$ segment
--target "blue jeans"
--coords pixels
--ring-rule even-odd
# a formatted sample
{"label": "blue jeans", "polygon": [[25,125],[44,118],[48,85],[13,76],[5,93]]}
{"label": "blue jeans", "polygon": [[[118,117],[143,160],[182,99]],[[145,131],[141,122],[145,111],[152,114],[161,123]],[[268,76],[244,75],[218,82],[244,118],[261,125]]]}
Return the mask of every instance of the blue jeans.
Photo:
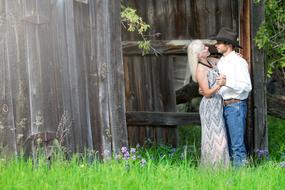
{"label": "blue jeans", "polygon": [[244,165],[246,162],[246,150],[244,140],[244,136],[246,125],[247,106],[247,102],[246,100],[242,100],[242,101],[234,103],[224,106],[224,116],[227,132],[229,148],[230,157],[231,157],[233,164],[234,167],[238,167]]}

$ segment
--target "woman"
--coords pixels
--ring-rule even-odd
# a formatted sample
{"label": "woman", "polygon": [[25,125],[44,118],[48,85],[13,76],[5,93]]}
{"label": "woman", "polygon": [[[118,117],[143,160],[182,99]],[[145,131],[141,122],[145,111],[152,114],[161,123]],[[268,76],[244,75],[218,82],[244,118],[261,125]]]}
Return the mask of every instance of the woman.
{"label": "woman", "polygon": [[217,59],[211,58],[207,58],[210,54],[208,47],[203,44],[201,40],[193,40],[188,47],[188,62],[190,69],[191,74],[193,82],[198,82],[200,90],[202,91],[203,97],[200,103],[199,111],[201,123],[202,132],[201,141],[201,164],[204,166],[218,166],[225,167],[229,166],[230,162],[226,132],[223,116],[223,110],[222,97],[216,92],[220,89],[221,85],[216,79],[219,75],[216,65]]}

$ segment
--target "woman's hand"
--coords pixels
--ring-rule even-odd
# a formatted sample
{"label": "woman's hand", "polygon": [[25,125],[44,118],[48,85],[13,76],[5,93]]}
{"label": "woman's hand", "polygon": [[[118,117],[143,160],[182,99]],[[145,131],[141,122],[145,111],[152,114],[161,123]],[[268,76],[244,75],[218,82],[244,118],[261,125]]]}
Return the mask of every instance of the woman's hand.
{"label": "woman's hand", "polygon": [[226,75],[222,74],[220,74],[216,79],[216,84],[220,86],[225,86],[226,84]]}
{"label": "woman's hand", "polygon": [[201,87],[199,87],[199,91],[198,89],[199,94],[204,96],[204,93]]}
{"label": "woman's hand", "polygon": [[241,53],[237,52],[235,52],[239,57],[243,58],[243,55]]}

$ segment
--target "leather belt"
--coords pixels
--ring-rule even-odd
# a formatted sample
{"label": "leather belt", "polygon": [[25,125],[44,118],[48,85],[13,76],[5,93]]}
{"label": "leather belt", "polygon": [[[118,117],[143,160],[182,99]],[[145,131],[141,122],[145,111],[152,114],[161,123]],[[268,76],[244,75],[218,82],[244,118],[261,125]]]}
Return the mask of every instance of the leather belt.
{"label": "leather belt", "polygon": [[240,99],[236,99],[232,98],[233,99],[228,99],[223,101],[225,106],[233,103],[240,102],[241,100]]}

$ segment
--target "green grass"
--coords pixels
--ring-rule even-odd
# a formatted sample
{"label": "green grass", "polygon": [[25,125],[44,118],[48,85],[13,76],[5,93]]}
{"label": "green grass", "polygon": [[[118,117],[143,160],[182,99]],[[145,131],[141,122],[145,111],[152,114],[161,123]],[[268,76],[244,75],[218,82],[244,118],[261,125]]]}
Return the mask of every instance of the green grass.
{"label": "green grass", "polygon": [[[123,154],[117,161],[115,159],[103,162],[95,161],[91,162],[86,159],[75,156],[69,160],[63,159],[62,155],[57,155],[58,157],[53,158],[52,163],[48,166],[44,159],[40,158],[38,164],[33,164],[32,160],[26,160],[20,157],[9,160],[0,157],[0,190],[37,190],[54,189],[59,190],[64,189],[68,190],[72,189],[117,190],[134,190],[138,189],[163,190],[181,190],[185,189],[205,190],[209,189],[220,190],[256,189],[260,190],[275,189],[285,189],[285,144],[284,140],[285,134],[285,121],[271,117],[268,117],[268,123],[270,160],[265,160],[261,162],[253,162],[255,165],[237,169],[232,168],[216,170],[201,168],[197,165],[199,161],[200,131],[199,127],[183,127],[180,131],[180,143],[188,146],[182,146],[176,149],[163,145],[160,146],[151,144],[147,147],[142,147],[134,153],[131,153],[129,160],[123,160]],[[146,164],[142,165],[141,160],[146,159]]]}
{"label": "green grass", "polygon": [[175,189],[184,190],[193,189],[197,190],[202,189],[232,189],[258,189],[262,190],[275,189],[284,189],[285,185],[285,169],[280,167],[277,163],[268,162],[257,167],[251,167],[239,169],[217,170],[207,170],[195,167],[188,163],[183,161],[178,164],[170,164],[167,159],[154,163],[149,160],[146,165],[142,167],[139,163],[134,162],[116,161],[110,161],[105,163],[95,162],[90,165],[83,161],[78,162],[78,159],[73,159],[70,161],[56,161],[48,168],[44,162],[40,162],[39,166],[33,167],[32,161],[25,161],[22,159],[11,161],[0,161],[0,186],[1,190],[16,189],[30,190],[39,189],[88,189],[109,190],[120,189],[124,190],[145,189],[160,189],[164,190],[171,189]]}
{"label": "green grass", "polygon": [[271,157],[277,160],[284,160],[285,162],[285,120],[284,120],[270,116],[268,118],[268,136],[269,152]]}

